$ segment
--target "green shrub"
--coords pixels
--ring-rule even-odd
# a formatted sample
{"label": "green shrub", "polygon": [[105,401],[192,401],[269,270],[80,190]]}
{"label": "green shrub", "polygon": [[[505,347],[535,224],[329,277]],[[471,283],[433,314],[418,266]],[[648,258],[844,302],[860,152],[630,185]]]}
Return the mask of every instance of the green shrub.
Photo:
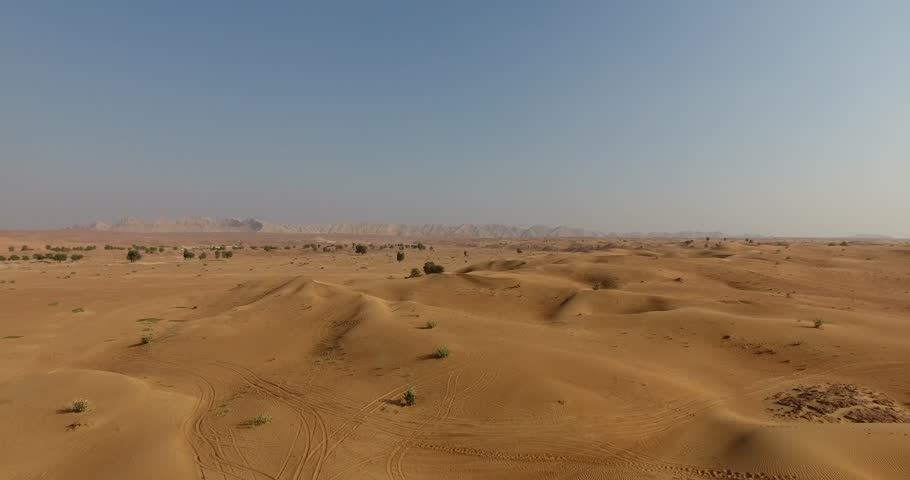
{"label": "green shrub", "polygon": [[86,411],[89,407],[89,401],[84,399],[77,399],[72,402],[70,406],[66,409],[68,412],[75,413],[81,413]]}
{"label": "green shrub", "polygon": [[427,247],[422,243],[417,243],[416,248],[421,251],[426,249]]}
{"label": "green shrub", "polygon": [[36,260],[43,260],[47,257],[43,254],[37,253],[33,255],[33,258]]}
{"label": "green shrub", "polygon": [[398,262],[402,262],[405,258],[405,253],[401,251],[397,252],[396,258]]}
{"label": "green shrub", "polygon": [[71,310],[71,312],[75,314],[81,313],[85,311],[84,308],[80,307],[77,307]]}
{"label": "green shrub", "polygon": [[446,358],[450,355],[450,351],[449,350],[446,346],[443,346],[439,348],[433,353],[433,357],[437,359],[442,359]]}
{"label": "green shrub", "polygon": [[416,404],[416,395],[413,389],[409,388],[403,395],[403,402],[405,406],[412,406]]}
{"label": "green shrub", "polygon": [[153,336],[150,334],[146,334],[148,335],[143,335],[140,340],[140,344],[143,345],[149,344],[153,339]]}
{"label": "green shrub", "polygon": [[8,259],[4,256],[0,255],[0,261],[5,261]]}
{"label": "green shrub", "polygon": [[355,253],[359,254],[363,254],[367,253],[367,247],[361,244],[359,244],[355,246]]}
{"label": "green shrub", "polygon": [[813,324],[814,328],[819,329],[823,326],[824,322],[825,323],[823,319],[819,318],[816,318],[813,322]]}
{"label": "green shrub", "polygon": [[70,257],[71,260],[76,261],[80,260],[83,258],[84,258],[82,254],[72,254]]}
{"label": "green shrub", "polygon": [[20,258],[18,255],[14,254],[9,257],[9,260],[17,261],[21,259]]}
{"label": "green shrub", "polygon": [[31,257],[27,254],[25,254],[21,256],[21,260],[28,261],[30,258]]}
{"label": "green shrub", "polygon": [[433,329],[437,326],[437,322],[434,320],[431,320],[427,321],[424,328],[427,329]]}
{"label": "green shrub", "polygon": [[272,421],[272,416],[267,413],[260,413],[255,417],[251,419],[248,423],[252,426],[259,426],[267,424]]}
{"label": "green shrub", "polygon": [[412,268],[410,274],[407,278],[414,278],[422,276],[422,275],[421,271],[417,268]]}
{"label": "green shrub", "polygon": [[195,257],[195,256],[194,252],[193,252],[188,249],[184,249],[183,255],[184,259],[191,259]]}
{"label": "green shrub", "polygon": [[68,258],[67,254],[63,253],[55,253],[53,256],[53,260],[60,262],[64,261]]}
{"label": "green shrub", "polygon": [[130,249],[127,254],[127,259],[131,262],[135,262],[141,259],[142,257],[141,253],[137,250]]}
{"label": "green shrub", "polygon": [[426,262],[423,267],[423,271],[427,274],[439,274],[444,272],[444,266],[438,265],[433,262]]}
{"label": "green shrub", "polygon": [[233,251],[231,250],[226,250],[222,252],[222,257],[225,258],[231,258],[233,255]]}

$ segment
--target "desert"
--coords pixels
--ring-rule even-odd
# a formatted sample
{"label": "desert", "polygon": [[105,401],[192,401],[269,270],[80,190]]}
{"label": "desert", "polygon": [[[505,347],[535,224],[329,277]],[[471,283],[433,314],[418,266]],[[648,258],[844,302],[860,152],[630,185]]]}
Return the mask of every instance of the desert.
{"label": "desert", "polygon": [[[910,310],[910,243],[862,241],[630,238],[429,238],[309,236],[299,234],[232,232],[168,233],[61,230],[2,233],[5,260],[0,263],[0,415],[4,420],[0,452],[3,478],[266,479],[576,478],[681,479],[900,479],[910,475],[910,346],[906,323]],[[54,251],[84,255],[77,260],[49,258]],[[427,262],[444,267],[442,273],[424,273]]]}

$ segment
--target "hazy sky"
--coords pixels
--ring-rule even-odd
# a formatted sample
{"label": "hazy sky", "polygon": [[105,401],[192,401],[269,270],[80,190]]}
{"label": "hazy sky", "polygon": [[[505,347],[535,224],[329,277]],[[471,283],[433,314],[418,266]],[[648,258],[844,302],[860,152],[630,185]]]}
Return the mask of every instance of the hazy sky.
{"label": "hazy sky", "polygon": [[910,237],[910,1],[674,1],[659,2],[505,1],[145,2],[5,1],[0,6],[0,228],[43,228],[130,216],[252,216],[284,223],[339,222],[564,224],[618,232],[696,229],[787,235],[845,235],[870,232]]}

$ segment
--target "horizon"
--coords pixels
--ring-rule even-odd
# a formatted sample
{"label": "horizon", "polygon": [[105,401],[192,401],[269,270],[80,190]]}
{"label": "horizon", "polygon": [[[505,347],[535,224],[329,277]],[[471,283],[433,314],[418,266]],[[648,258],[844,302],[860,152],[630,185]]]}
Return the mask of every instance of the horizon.
{"label": "horizon", "polygon": [[[538,228],[584,230],[588,235],[562,237],[566,238],[585,238],[610,237],[621,238],[625,236],[641,238],[700,238],[707,235],[713,238],[748,239],[804,239],[813,240],[844,239],[895,240],[902,241],[910,238],[870,232],[860,232],[847,235],[829,236],[804,236],[782,235],[766,232],[730,232],[714,229],[699,230],[689,229],[671,231],[665,230],[643,231],[613,231],[592,229],[573,225],[518,224],[498,223],[411,223],[393,222],[387,223],[365,222],[292,223],[274,222],[265,218],[232,216],[218,217],[203,215],[147,218],[125,217],[109,221],[99,219],[87,223],[58,226],[47,228],[23,229],[0,229],[0,231],[24,231],[97,230],[101,226],[115,228],[111,231],[122,233],[229,233],[238,231],[228,230],[226,225],[224,230],[166,230],[154,231],[116,228],[123,227],[125,222],[138,222],[144,227],[148,227],[158,222],[171,222],[177,224],[190,220],[207,220],[215,222],[222,222],[231,220],[243,222],[252,221],[260,222],[268,226],[391,226],[414,227],[430,226],[453,227],[467,226],[480,227],[501,227],[525,230]],[[328,232],[298,232],[266,230],[262,233],[295,235],[332,234]],[[538,238],[560,238],[547,236]],[[258,231],[250,231],[246,233],[258,233]],[[500,238],[518,238],[506,236]],[[374,233],[363,234],[370,236]]]}
{"label": "horizon", "polygon": [[910,14],[910,3],[892,1],[844,4],[821,2],[743,4],[709,1],[685,4],[657,1],[641,3],[578,2],[566,7],[542,2],[436,5],[414,2],[224,7],[218,2],[163,2],[141,7],[108,2],[11,3],[0,7],[0,103],[0,230],[50,229],[100,220],[195,216],[253,218],[288,224],[479,224],[568,226],[610,233],[704,231],[800,238],[843,238],[867,235],[910,238],[905,205],[910,204],[910,137],[905,133],[910,114],[910,33],[902,23]]}

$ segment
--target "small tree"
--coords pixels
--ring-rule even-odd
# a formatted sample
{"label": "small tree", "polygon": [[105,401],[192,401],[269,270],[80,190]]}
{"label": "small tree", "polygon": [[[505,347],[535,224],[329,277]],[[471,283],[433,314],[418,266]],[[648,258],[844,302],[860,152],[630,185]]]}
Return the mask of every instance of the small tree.
{"label": "small tree", "polygon": [[195,257],[195,254],[191,251],[189,249],[185,249],[183,253],[184,260],[185,259],[191,259]]}
{"label": "small tree", "polygon": [[398,262],[402,262],[405,258],[405,253],[401,251],[397,252],[396,258]]}
{"label": "small tree", "polygon": [[439,274],[444,272],[444,266],[438,265],[433,262],[426,262],[423,267],[424,272],[427,274]]}
{"label": "small tree", "polygon": [[135,262],[141,259],[142,257],[141,253],[138,250],[130,249],[127,254],[127,259],[131,262]]}
{"label": "small tree", "polygon": [[416,394],[412,388],[408,388],[408,390],[404,393],[403,398],[403,402],[405,406],[412,406],[416,404]]}
{"label": "small tree", "polygon": [[357,244],[355,247],[355,253],[359,254],[363,254],[367,253],[367,247],[361,244]]}

